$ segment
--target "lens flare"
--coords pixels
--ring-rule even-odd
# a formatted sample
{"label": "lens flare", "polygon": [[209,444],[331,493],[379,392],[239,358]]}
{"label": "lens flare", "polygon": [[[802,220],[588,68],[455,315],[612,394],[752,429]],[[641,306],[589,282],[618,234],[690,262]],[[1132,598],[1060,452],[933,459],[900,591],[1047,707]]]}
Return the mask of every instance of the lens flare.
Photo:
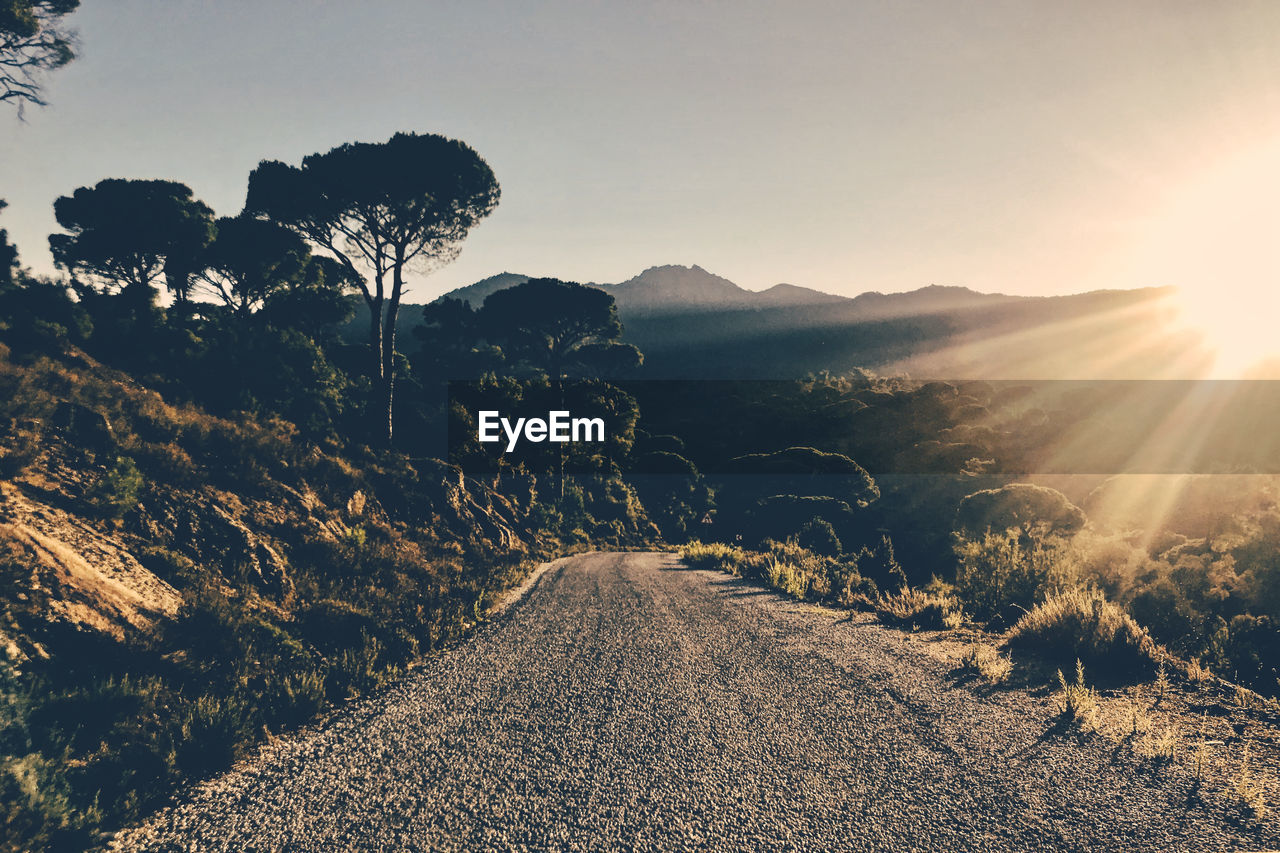
{"label": "lens flare", "polygon": [[1257,363],[1280,354],[1280,336],[1276,332],[1280,311],[1280,138],[1270,143],[1231,157],[1172,192],[1164,209],[1152,219],[1136,256],[1135,284],[1172,285],[1180,289],[1186,323],[1202,330],[1216,355],[1213,375],[1225,378],[1239,376]]}

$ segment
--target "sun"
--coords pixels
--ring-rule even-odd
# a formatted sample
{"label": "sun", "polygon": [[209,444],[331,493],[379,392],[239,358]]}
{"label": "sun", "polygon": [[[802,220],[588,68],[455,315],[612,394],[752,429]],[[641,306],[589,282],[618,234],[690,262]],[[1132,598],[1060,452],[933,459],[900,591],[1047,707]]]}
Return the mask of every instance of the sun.
{"label": "sun", "polygon": [[1262,361],[1280,356],[1280,139],[1229,157],[1171,192],[1162,210],[1150,220],[1137,255],[1139,280],[1154,285],[1172,285],[1178,288],[1186,322],[1202,331],[1216,356],[1214,375],[1222,378],[1237,377]]}

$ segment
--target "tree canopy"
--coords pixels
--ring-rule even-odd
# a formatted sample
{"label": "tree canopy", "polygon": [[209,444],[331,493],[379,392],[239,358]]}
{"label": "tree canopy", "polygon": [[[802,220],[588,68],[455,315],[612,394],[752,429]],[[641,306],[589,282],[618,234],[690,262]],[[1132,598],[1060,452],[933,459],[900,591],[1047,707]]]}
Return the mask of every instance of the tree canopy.
{"label": "tree canopy", "polygon": [[1028,483],[1012,483],[996,489],[981,490],[967,496],[960,503],[956,513],[955,531],[971,539],[978,539],[987,531],[999,533],[1009,530],[1015,530],[1023,534],[1040,533],[1054,535],[1071,535],[1083,528],[1087,520],[1084,513],[1057,490]]}
{"label": "tree canopy", "polygon": [[260,308],[272,294],[300,281],[310,259],[310,250],[305,241],[294,232],[276,223],[243,215],[235,217],[223,217],[216,221],[216,235],[200,259],[198,277],[219,298],[236,313],[245,314]]}
{"label": "tree canopy", "polygon": [[104,289],[135,287],[141,290],[165,281],[180,302],[187,298],[199,256],[214,237],[213,210],[193,196],[191,189],[180,182],[161,180],[105,179],[91,188],[80,187],[70,196],[59,197],[54,204],[55,218],[67,233],[50,235],[49,244],[56,264],[75,276],[83,273],[95,278]]}
{"label": "tree canopy", "polygon": [[15,104],[20,112],[26,104],[44,105],[40,81],[42,73],[64,66],[75,58],[75,35],[62,26],[63,18],[79,7],[79,0],[4,0],[0,5],[0,101]]}
{"label": "tree canopy", "polygon": [[543,370],[557,383],[570,371],[593,373],[615,373],[639,365],[642,357],[634,346],[618,342],[623,331],[612,295],[597,288],[550,278],[541,278],[495,292],[486,299],[479,314],[480,327],[486,336],[500,342],[509,361],[521,361]]}
{"label": "tree canopy", "polygon": [[494,209],[500,197],[499,185],[487,163],[465,143],[434,134],[398,133],[385,143],[350,143],[306,157],[298,167],[275,161],[263,161],[250,176],[246,211],[264,216],[290,228],[345,265],[356,278],[370,313],[370,343],[374,361],[370,373],[382,390],[384,423],[380,428],[389,443],[393,434],[396,320],[405,285],[405,273],[411,270],[426,271],[455,259],[470,228]]}
{"label": "tree canopy", "polygon": [[[18,267],[18,255],[17,248],[9,242],[7,229],[0,229],[0,288],[12,285],[14,278],[14,274]],[[0,212],[7,206],[6,201],[0,200]]]}

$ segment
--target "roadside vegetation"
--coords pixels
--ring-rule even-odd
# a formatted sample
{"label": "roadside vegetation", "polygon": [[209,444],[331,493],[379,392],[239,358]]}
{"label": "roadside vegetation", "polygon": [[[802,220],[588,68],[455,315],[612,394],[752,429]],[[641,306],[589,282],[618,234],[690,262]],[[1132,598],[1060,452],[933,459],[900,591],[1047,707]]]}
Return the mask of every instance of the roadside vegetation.
{"label": "roadside vegetation", "polygon": [[[639,352],[615,341],[621,330],[611,298],[554,279],[536,283],[535,302],[555,309],[536,318],[522,305],[498,306],[465,330],[480,336],[461,345],[461,326],[430,340],[395,341],[395,312],[408,264],[448,261],[467,231],[498,202],[497,182],[475,151],[442,137],[401,134],[384,144],[344,146],[293,167],[265,163],[254,173],[252,210],[220,218],[176,181],[106,180],[57,200],[51,245],[65,279],[30,276],[0,231],[0,850],[81,850],[152,811],[180,786],[216,773],[261,744],[399,678],[422,659],[461,637],[541,560],[590,547],[630,547],[654,541],[659,533],[622,469],[634,442],[635,404],[592,371],[637,364]],[[479,474],[450,463],[444,439],[451,415],[442,381],[466,373],[454,356],[512,395],[581,394],[612,408],[611,442],[584,457],[522,459]],[[649,487],[678,498],[659,517],[668,530],[679,530],[706,508],[707,493],[692,475]],[[358,252],[363,237],[398,222],[406,228],[387,265],[388,292]],[[327,180],[361,197],[336,198],[322,211],[291,208],[308,185]],[[347,331],[360,306],[381,312],[387,323],[353,339]],[[361,168],[385,176],[388,187],[343,179]],[[539,350],[544,331],[557,337],[552,351]],[[499,371],[520,380],[504,386]]]}
{"label": "roadside vegetation", "polygon": [[[83,849],[101,830],[137,820],[163,801],[176,786],[222,769],[266,739],[295,728],[349,699],[379,689],[405,673],[415,661],[461,636],[540,559],[595,543],[644,542],[644,520],[624,487],[596,481],[570,480],[563,503],[535,510],[538,485],[529,480],[527,503],[519,505],[441,463],[358,449],[349,456],[302,444],[288,422],[214,416],[189,405],[173,405],[123,375],[77,356],[77,363],[45,356],[23,363],[0,360],[0,418],[16,425],[0,442],[8,466],[0,508],[0,636],[7,649],[0,663],[0,802],[4,803],[0,849]],[[76,600],[110,615],[111,607],[60,576],[45,549],[54,538],[73,544],[80,524],[89,524],[103,543],[117,545],[181,598],[177,612],[138,629],[122,621],[105,632],[59,603]],[[87,435],[94,433],[110,445],[90,450]],[[56,427],[70,411],[84,423]],[[273,575],[261,548],[279,556]],[[25,507],[38,508],[48,519],[27,518]],[[233,540],[252,535],[257,551]]]}

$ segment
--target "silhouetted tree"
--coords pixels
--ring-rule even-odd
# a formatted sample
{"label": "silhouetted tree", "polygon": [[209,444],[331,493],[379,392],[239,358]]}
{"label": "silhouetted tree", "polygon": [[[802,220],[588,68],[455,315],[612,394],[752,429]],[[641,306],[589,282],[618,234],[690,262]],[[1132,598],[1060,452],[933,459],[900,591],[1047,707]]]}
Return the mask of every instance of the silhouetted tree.
{"label": "silhouetted tree", "polygon": [[197,275],[236,314],[245,315],[259,309],[271,295],[301,281],[311,255],[308,245],[298,234],[274,222],[243,215],[217,219],[215,239],[208,246],[201,258]]}
{"label": "silhouetted tree", "polygon": [[[550,380],[553,399],[560,408],[564,408],[564,378],[571,371],[580,375],[608,375],[640,364],[642,359],[638,348],[618,342],[623,332],[613,296],[599,289],[551,278],[535,279],[489,294],[478,314],[479,332],[491,342],[500,344],[509,363],[523,363],[545,372]],[[556,492],[563,496],[564,444],[557,444]]]}
{"label": "silhouetted tree", "polygon": [[359,285],[347,268],[332,258],[314,255],[309,257],[297,279],[289,279],[266,296],[259,315],[278,328],[290,328],[299,331],[318,342],[337,343],[337,327],[350,321],[355,314],[354,291]]}
{"label": "silhouetted tree", "polygon": [[1001,533],[1007,530],[1015,530],[1023,537],[1051,535],[1069,536],[1083,528],[1087,520],[1085,514],[1057,490],[1032,484],[1014,483],[995,489],[981,490],[967,496],[961,501],[956,513],[955,532],[971,540],[980,540],[986,531]]}
{"label": "silhouetted tree", "polygon": [[190,187],[168,180],[105,179],[92,188],[82,187],[54,202],[56,220],[68,233],[50,235],[49,243],[56,264],[73,275],[84,273],[94,277],[108,292],[114,287],[143,290],[153,288],[163,279],[180,303],[187,300],[199,256],[214,236],[212,209],[193,197]]}
{"label": "silhouetted tree", "polygon": [[486,371],[496,368],[501,361],[501,352],[496,346],[483,344],[478,315],[466,302],[453,298],[441,298],[423,307],[421,323],[413,328],[412,334],[421,341],[421,349],[415,359],[420,373],[443,380],[478,378]]}
{"label": "silhouetted tree", "polygon": [[501,343],[509,361],[522,361],[546,372],[556,389],[570,372],[607,375],[638,366],[642,360],[640,352],[633,346],[619,342],[623,330],[613,296],[600,289],[544,277],[498,291],[487,297],[479,314],[480,327],[484,336]]}
{"label": "silhouetted tree", "polygon": [[382,430],[388,443],[392,441],[395,376],[395,329],[407,271],[444,264],[455,258],[468,231],[497,205],[500,193],[496,179],[487,164],[467,144],[440,136],[398,133],[385,143],[349,143],[305,158],[299,168],[276,161],[263,161],[250,176],[247,210],[285,224],[344,264],[359,280],[360,289],[370,312],[370,343],[375,362],[370,372],[381,390]]}
{"label": "silhouetted tree", "polygon": [[0,101],[16,104],[20,114],[26,104],[44,105],[39,80],[41,73],[64,66],[75,57],[75,35],[62,27],[62,19],[79,7],[79,0],[6,0],[0,3]]}
{"label": "silhouetted tree", "polygon": [[[7,229],[0,229],[0,290],[12,286],[15,274],[18,268],[18,253],[16,247],[8,241]],[[6,201],[0,200],[0,212],[7,206]]]}

